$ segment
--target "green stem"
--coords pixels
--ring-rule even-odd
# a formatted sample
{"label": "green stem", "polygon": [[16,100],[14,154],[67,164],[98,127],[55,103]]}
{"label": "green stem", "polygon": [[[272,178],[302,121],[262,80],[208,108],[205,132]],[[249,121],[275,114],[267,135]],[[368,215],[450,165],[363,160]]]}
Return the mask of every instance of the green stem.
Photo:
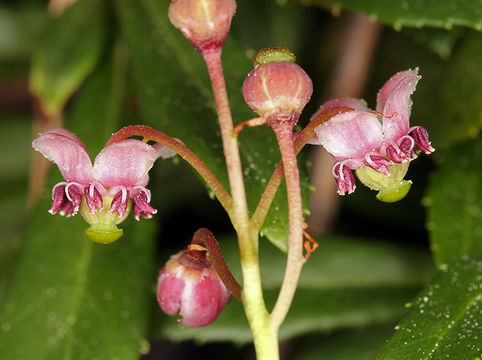
{"label": "green stem", "polygon": [[202,52],[208,69],[214,95],[223,144],[223,147],[232,196],[234,219],[233,224],[237,233],[240,251],[244,286],[242,294],[243,304],[252,333],[258,360],[279,359],[278,350],[277,334],[271,331],[269,314],[266,308],[262,291],[258,253],[258,231],[252,229],[248,211],[244,182],[237,139],[233,134],[233,125],[221,62],[221,49],[215,49]]}
{"label": "green stem", "polygon": [[125,127],[116,132],[109,140],[106,145],[107,146],[113,143],[127,138],[133,136],[139,136],[159,143],[169,148],[177,153],[195,169],[206,182],[227,212],[231,215],[233,204],[230,196],[217,178],[202,160],[181,142],[157,130],[147,126],[141,125],[134,125]]}
{"label": "green stem", "polygon": [[298,168],[295,149],[293,141],[293,133],[292,128],[289,123],[282,122],[272,127],[275,133],[280,149],[286,183],[289,209],[289,248],[288,252],[284,278],[276,303],[271,314],[271,326],[273,330],[277,332],[281,324],[285,318],[291,305],[297,286],[302,267],[306,260],[303,255],[303,226],[302,203]]}

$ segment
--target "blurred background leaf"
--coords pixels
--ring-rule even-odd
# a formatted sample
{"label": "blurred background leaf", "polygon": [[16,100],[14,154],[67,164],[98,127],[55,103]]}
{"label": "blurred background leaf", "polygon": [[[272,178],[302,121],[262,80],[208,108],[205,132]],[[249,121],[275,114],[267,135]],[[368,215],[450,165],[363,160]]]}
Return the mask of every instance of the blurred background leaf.
{"label": "blurred background leaf", "polygon": [[[314,0],[306,2],[321,5],[331,10],[332,12],[337,13],[342,9],[354,10],[363,12],[369,15],[371,19],[392,25],[399,30],[404,26],[413,26],[418,27],[427,26],[451,28],[455,25],[461,25],[474,28],[478,30],[482,30],[482,9],[479,1],[475,0],[402,0],[390,1],[376,0],[372,1],[356,0]],[[306,1],[301,0],[302,3]]]}
{"label": "blurred background leaf", "polygon": [[67,101],[92,71],[101,57],[107,34],[107,24],[106,3],[100,0],[83,0],[77,2],[69,8],[58,18],[52,19],[41,39],[41,45],[37,47],[32,58],[30,89],[32,93],[40,102],[44,111],[50,115],[60,114]]}
{"label": "blurred background leaf", "polygon": [[431,245],[437,265],[442,266],[454,259],[463,255],[477,254],[482,251],[482,215],[481,210],[482,198],[481,187],[482,139],[477,139],[454,147],[440,158],[440,165],[432,179],[425,202],[428,207],[428,221],[427,225],[430,230],[430,237]]}

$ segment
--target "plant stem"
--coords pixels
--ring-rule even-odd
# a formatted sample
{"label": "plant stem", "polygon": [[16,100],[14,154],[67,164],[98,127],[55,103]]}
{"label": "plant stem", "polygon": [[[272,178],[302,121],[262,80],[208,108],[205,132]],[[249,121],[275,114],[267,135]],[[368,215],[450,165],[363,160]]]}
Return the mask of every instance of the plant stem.
{"label": "plant stem", "polygon": [[127,138],[133,136],[139,136],[159,143],[169,148],[177,153],[193,167],[201,176],[206,182],[227,212],[231,215],[233,205],[231,197],[217,178],[202,160],[181,142],[157,130],[147,126],[141,125],[134,125],[125,127],[116,132],[109,140],[106,145],[107,146],[113,143]]}
{"label": "plant stem", "polygon": [[233,125],[221,62],[221,48],[205,50],[202,54],[206,62],[213,90],[221,133],[225,158],[233,203],[234,220],[233,224],[237,233],[240,251],[244,286],[242,294],[243,304],[252,333],[258,360],[278,359],[278,351],[277,334],[271,331],[269,314],[264,303],[259,266],[258,249],[258,231],[252,229],[248,211],[244,182],[237,139],[233,134]]}
{"label": "plant stem", "polygon": [[217,273],[224,284],[231,293],[237,300],[242,301],[242,288],[238,282],[236,281],[228,267],[221,252],[217,241],[211,231],[205,228],[199,228],[193,236],[192,244],[204,245],[208,251],[210,258],[210,260],[216,270]]}
{"label": "plant stem", "polygon": [[288,252],[284,278],[276,303],[271,314],[271,326],[273,330],[277,332],[281,324],[285,318],[291,305],[297,286],[302,267],[305,262],[303,255],[303,226],[302,203],[298,168],[293,140],[292,126],[286,122],[282,122],[272,126],[279,144],[286,183],[289,209],[289,248]]}
{"label": "plant stem", "polygon": [[[283,178],[284,171],[282,162],[280,162],[275,170],[266,187],[261,197],[257,207],[251,219],[251,221],[254,227],[259,230],[263,224],[272,202],[280,185]],[[294,149],[297,155],[301,150],[312,137],[315,134],[314,129],[337,114],[353,110],[352,108],[341,106],[333,107],[327,109],[313,117],[310,122],[298,135],[294,142]]]}

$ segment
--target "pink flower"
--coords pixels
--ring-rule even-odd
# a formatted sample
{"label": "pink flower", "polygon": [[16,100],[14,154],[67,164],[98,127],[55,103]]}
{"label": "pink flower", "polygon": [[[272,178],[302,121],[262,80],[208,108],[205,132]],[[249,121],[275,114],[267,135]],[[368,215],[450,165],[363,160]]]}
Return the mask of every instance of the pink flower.
{"label": "pink flower", "polygon": [[[351,170],[357,170],[358,177],[371,188],[378,190],[390,185],[395,181],[401,181],[409,165],[402,165],[416,158],[415,147],[428,154],[434,151],[428,138],[426,130],[420,126],[410,127],[409,120],[412,102],[410,97],[414,90],[420,78],[417,69],[398,72],[388,80],[378,93],[376,111],[370,111],[363,100],[348,98],[337,99],[329,101],[322,105],[318,113],[334,106],[347,106],[354,110],[338,114],[315,129],[316,137],[309,143],[320,144],[337,160],[333,168],[333,174],[337,182],[338,194],[352,193],[355,189],[355,181]],[[386,179],[380,178],[383,184],[376,184],[377,173],[383,174],[384,178],[391,177],[393,181],[385,183]],[[370,168],[369,173],[370,180],[365,182],[363,173],[365,168]]]}
{"label": "pink flower", "polygon": [[210,261],[204,258],[197,258],[191,255],[186,251],[182,251],[177,254],[172,256],[161,271],[158,278],[157,294],[157,298],[160,308],[168,315],[181,315],[179,322],[180,326],[197,327],[206,326],[214,321],[222,310],[230,300],[231,294],[220,279]]}
{"label": "pink flower", "polygon": [[32,142],[32,146],[49,160],[56,163],[66,181],[56,184],[52,191],[53,204],[49,212],[53,214],[59,213],[70,217],[80,212],[86,221],[93,226],[89,229],[94,231],[94,238],[96,233],[110,231],[117,232],[117,237],[112,240],[112,236],[102,237],[93,240],[104,242],[110,242],[115,240],[123,233],[115,225],[123,221],[127,216],[132,206],[135,217],[138,221],[140,217],[149,218],[157,211],[150,205],[151,193],[146,187],[148,180],[148,173],[157,157],[167,158],[175,154],[170,149],[158,144],[152,146],[139,140],[127,139],[114,143],[104,148],[98,155],[93,165],[82,141],[69,131],[65,129],[56,129],[42,134]]}

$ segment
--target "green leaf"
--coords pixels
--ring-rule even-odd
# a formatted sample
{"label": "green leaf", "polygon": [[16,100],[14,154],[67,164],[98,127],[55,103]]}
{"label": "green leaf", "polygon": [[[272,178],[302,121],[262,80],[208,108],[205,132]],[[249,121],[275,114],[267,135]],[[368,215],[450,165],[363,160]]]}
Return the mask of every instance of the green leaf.
{"label": "green leaf", "polygon": [[[155,223],[147,221],[135,222],[132,218],[121,224],[125,231],[124,236],[114,244],[104,245],[94,243],[85,236],[84,231],[88,226],[79,215],[68,219],[59,215],[51,216],[47,211],[51,204],[50,190],[48,186],[26,226],[19,263],[0,314],[0,358],[21,360],[39,359],[139,359],[139,353],[147,350],[146,335],[150,318],[149,314],[153,296],[151,287],[155,282],[155,273],[153,268],[154,234]],[[108,62],[89,79],[75,104],[69,128],[80,135],[92,154],[92,149],[107,140],[106,132],[110,133],[118,127],[121,99],[119,91],[126,73],[125,58],[122,53],[116,52],[115,60]],[[57,169],[53,169],[49,185],[61,180]]]}
{"label": "green leaf", "polygon": [[294,360],[317,360],[321,359],[338,360],[374,360],[379,350],[394,331],[392,326],[385,326],[383,327],[372,327],[361,330],[347,332],[335,333],[329,336],[313,336],[303,339],[303,345],[298,353],[293,355]]}
{"label": "green leaf", "polygon": [[45,7],[38,4],[32,3],[27,5],[7,6],[3,3],[0,7],[0,61],[23,61],[27,63],[41,32],[44,28],[46,24]]}
{"label": "green leaf", "polygon": [[482,52],[482,33],[472,31],[460,42],[459,47],[445,70],[444,78],[442,83],[438,77],[439,90],[432,93],[438,109],[432,116],[436,118],[436,124],[431,130],[436,148],[441,147],[447,148],[455,143],[478,136],[482,127],[482,74],[479,68],[479,57]]}
{"label": "green leaf", "polygon": [[456,257],[468,254],[475,254],[482,251],[482,234],[481,207],[482,201],[480,164],[482,163],[482,141],[480,138],[453,148],[448,152],[442,154],[439,167],[433,177],[425,202],[428,206],[428,227],[430,231],[430,239],[436,262],[440,267]]}
{"label": "green leaf", "polygon": [[397,29],[401,29],[402,26],[413,26],[418,27],[427,26],[451,28],[455,25],[467,26],[478,30],[482,30],[482,8],[479,0],[401,0],[393,1],[373,0],[369,1],[363,0],[317,0],[314,2],[330,9],[336,14],[342,9],[360,11],[369,15],[371,19],[376,20],[392,25]]}
{"label": "green leaf", "polygon": [[27,199],[25,191],[27,184],[29,165],[31,137],[31,122],[29,116],[4,116],[0,122],[0,153],[10,155],[0,158],[0,169],[2,169],[0,176],[0,227],[2,235],[0,238],[0,306],[4,298],[5,292],[12,275],[11,270],[15,263],[21,242],[19,238],[19,234],[25,221],[25,211]]}
{"label": "green leaf", "polygon": [[[356,241],[345,238],[325,238],[320,241],[320,246],[304,267],[292,307],[280,331],[280,339],[286,339],[311,332],[326,331],[347,327],[358,327],[395,321],[402,313],[404,303],[412,297],[430,275],[433,269],[430,254],[414,249],[404,248],[379,242]],[[191,339],[201,342],[216,341],[231,341],[237,343],[251,342],[251,334],[240,303],[233,299],[214,323],[201,329],[178,328],[175,318],[169,318],[159,311],[160,325],[157,331],[160,336],[176,341]],[[260,262],[267,303],[273,305],[281,283],[285,264],[284,255],[261,243],[260,253],[261,257]],[[236,278],[240,279],[239,256],[234,241],[220,240],[222,251]]]}
{"label": "green leaf", "polygon": [[82,0],[67,9],[61,17],[53,20],[42,38],[41,43],[33,56],[30,79],[30,90],[41,103],[47,114],[56,115],[60,114],[66,102],[78,88],[95,67],[101,55],[106,38],[107,20],[106,5],[104,1],[98,0]]}
{"label": "green leaf", "polygon": [[481,345],[482,331],[480,324],[480,315],[482,296],[480,281],[482,270],[482,258],[480,255],[472,258],[466,257],[457,260],[442,269],[429,285],[425,288],[411,305],[410,310],[397,327],[397,332],[382,349],[377,359],[381,360],[444,359],[464,360],[473,359],[479,359],[482,351]]}
{"label": "green leaf", "polygon": [[465,29],[460,27],[449,30],[437,28],[426,27],[421,29],[408,29],[404,32],[411,34],[411,35],[416,43],[424,45],[430,50],[439,56],[444,59],[449,59],[457,42],[465,33]]}
{"label": "green leaf", "polygon": [[[133,2],[124,0],[118,2],[119,15],[132,60],[134,77],[138,86],[137,94],[141,113],[147,124],[155,127],[169,135],[180,139],[208,165],[224,185],[228,189],[226,171],[212,93],[205,65],[200,55],[184,37],[169,23],[167,15],[168,3],[146,0]],[[264,188],[280,158],[275,138],[270,129],[264,126],[245,130],[239,136],[249,208],[253,211]],[[251,67],[250,61],[237,43],[230,38],[223,51],[223,61],[227,86],[234,119],[238,122],[250,119],[256,115],[244,103],[241,93],[242,84]],[[284,184],[283,184],[262,229],[262,234],[282,250],[286,250],[288,239],[288,213]],[[306,201],[309,194],[307,180],[303,181],[303,194]],[[305,172],[301,179],[307,179]]]}

